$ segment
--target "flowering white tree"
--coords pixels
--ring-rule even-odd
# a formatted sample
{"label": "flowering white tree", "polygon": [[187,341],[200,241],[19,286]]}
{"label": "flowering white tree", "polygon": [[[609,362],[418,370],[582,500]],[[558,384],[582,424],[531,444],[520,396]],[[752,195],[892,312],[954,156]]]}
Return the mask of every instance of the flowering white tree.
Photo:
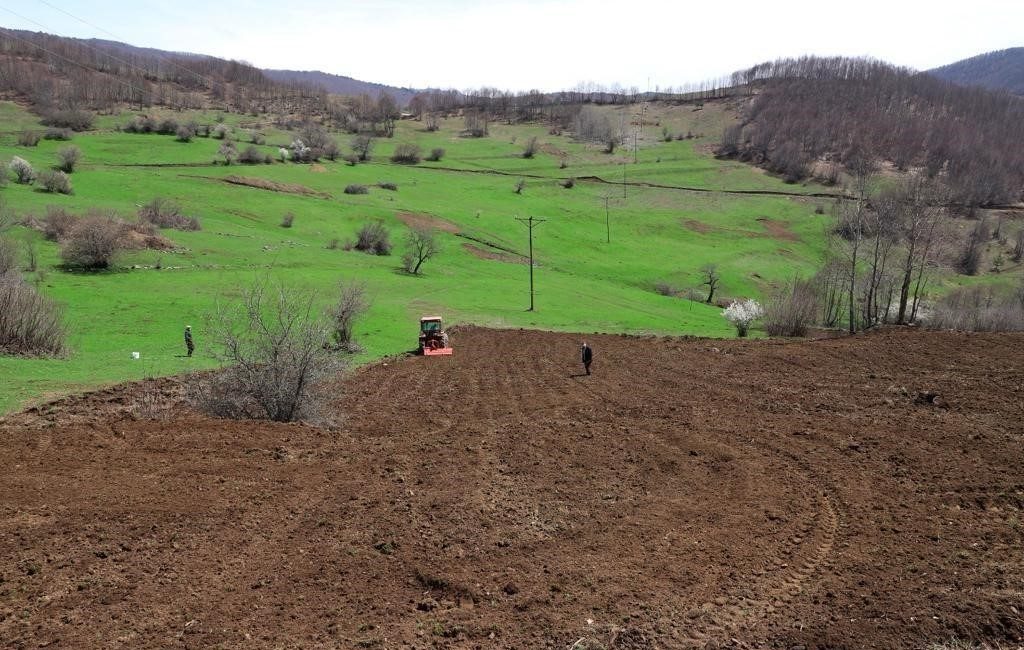
{"label": "flowering white tree", "polygon": [[283,162],[287,161],[289,158],[289,152],[287,148],[281,147],[278,152],[280,161]]}
{"label": "flowering white tree", "polygon": [[30,163],[21,157],[14,156],[9,163],[9,168],[15,175],[17,182],[21,184],[32,184],[36,179],[36,172]]}
{"label": "flowering white tree", "polygon": [[738,300],[733,302],[722,313],[725,318],[736,327],[737,333],[739,337],[746,337],[751,323],[763,316],[764,311],[760,304],[752,299],[748,300]]}
{"label": "flowering white tree", "polygon": [[301,139],[297,138],[293,140],[290,146],[291,151],[290,156],[291,159],[297,162],[305,162],[311,157],[311,148],[304,143]]}

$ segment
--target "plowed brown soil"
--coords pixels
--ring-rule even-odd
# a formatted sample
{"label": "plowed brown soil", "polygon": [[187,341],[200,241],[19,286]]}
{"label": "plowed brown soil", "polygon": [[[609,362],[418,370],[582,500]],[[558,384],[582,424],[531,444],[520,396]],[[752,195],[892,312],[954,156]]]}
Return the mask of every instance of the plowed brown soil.
{"label": "plowed brown soil", "polygon": [[1018,647],[1024,632],[1024,336],[893,331],[799,344],[587,336],[595,351],[594,375],[580,376],[577,335],[464,328],[454,334],[455,357],[402,358],[358,371],[341,385],[343,424],[334,433],[308,426],[222,421],[193,414],[174,402],[179,387],[173,380],[132,385],[77,397],[9,416],[0,428],[0,647],[145,648],[687,648],[692,647],[919,648],[954,637]]}

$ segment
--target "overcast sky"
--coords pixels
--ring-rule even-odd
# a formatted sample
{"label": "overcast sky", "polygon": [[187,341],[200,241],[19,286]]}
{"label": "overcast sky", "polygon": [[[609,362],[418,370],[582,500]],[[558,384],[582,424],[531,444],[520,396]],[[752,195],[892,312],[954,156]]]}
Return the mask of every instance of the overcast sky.
{"label": "overcast sky", "polygon": [[244,60],[260,67],[323,71],[396,86],[468,89],[485,85],[514,90],[560,90],[590,81],[606,86],[667,87],[718,77],[765,60],[798,55],[864,55],[923,70],[988,51],[1024,45],[1024,0],[859,0],[844,2],[813,0],[639,0],[608,2],[601,0],[337,0],[333,2],[313,0],[134,0],[130,3],[99,0],[0,0],[0,26],[72,36],[116,39],[136,45]]}

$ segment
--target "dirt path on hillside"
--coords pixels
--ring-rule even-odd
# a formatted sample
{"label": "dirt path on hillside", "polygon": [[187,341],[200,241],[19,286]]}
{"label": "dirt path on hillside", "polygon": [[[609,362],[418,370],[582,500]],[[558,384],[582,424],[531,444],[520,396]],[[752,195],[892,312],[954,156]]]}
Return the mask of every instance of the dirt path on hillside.
{"label": "dirt path on hillside", "polygon": [[97,392],[11,415],[0,426],[0,637],[5,647],[204,648],[793,648],[917,648],[952,636],[1017,645],[1023,633],[1024,336],[893,332],[824,341],[787,343],[586,336],[595,350],[594,375],[580,377],[579,335],[461,328],[453,336],[456,356],[394,360],[362,369],[341,385],[342,429],[213,420],[176,407],[181,384],[167,379]]}

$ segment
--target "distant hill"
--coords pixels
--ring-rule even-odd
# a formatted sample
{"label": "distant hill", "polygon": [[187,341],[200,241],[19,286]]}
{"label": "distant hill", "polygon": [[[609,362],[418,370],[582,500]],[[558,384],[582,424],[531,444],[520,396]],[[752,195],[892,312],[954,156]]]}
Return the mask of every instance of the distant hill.
{"label": "distant hill", "polygon": [[962,85],[979,86],[994,90],[1003,89],[1018,95],[1024,95],[1024,46],[986,53],[928,71],[929,73],[942,79]]}
{"label": "distant hill", "polygon": [[248,63],[195,54],[170,52],[99,39],[78,39],[42,33],[2,28],[0,32],[0,94],[21,98],[29,103],[37,113],[45,115],[61,109],[109,110],[116,106],[133,105],[141,109],[150,106],[166,106],[180,109],[209,108],[258,113],[327,113],[331,108],[326,91],[316,86],[299,82],[273,80]]}
{"label": "distant hill", "polygon": [[362,81],[350,77],[332,74],[319,71],[303,71],[265,69],[261,71],[270,79],[281,82],[302,83],[323,88],[332,94],[349,95],[367,94],[375,98],[380,92],[386,92],[392,95],[400,106],[405,106],[418,91],[414,89],[389,86],[377,83]]}

